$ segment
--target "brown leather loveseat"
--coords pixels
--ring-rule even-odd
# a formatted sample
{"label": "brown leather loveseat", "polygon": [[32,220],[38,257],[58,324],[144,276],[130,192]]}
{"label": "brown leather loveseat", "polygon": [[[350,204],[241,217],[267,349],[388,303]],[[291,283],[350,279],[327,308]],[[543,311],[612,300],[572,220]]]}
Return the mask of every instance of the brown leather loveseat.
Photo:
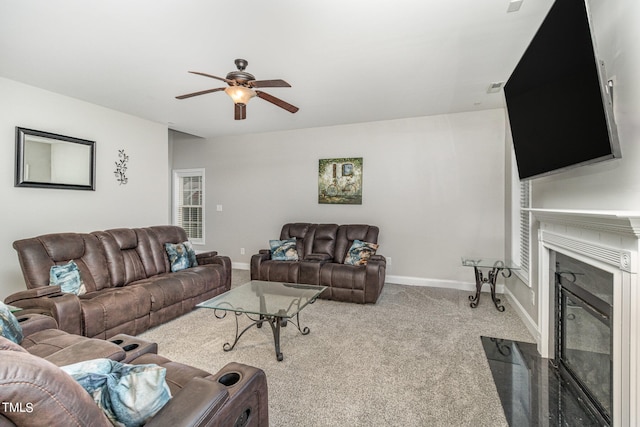
{"label": "brown leather loveseat", "polygon": [[[74,334],[105,339],[120,333],[135,335],[191,311],[199,303],[229,290],[231,285],[231,263],[229,258],[212,252],[197,255],[197,265],[173,273],[164,243],[179,244],[188,240],[183,228],[168,225],[143,228],[123,228],[87,233],[64,233],[50,234],[16,241],[13,245],[16,250],[28,290],[15,293],[5,299],[6,303],[26,309],[36,309],[53,317],[61,330]],[[61,292],[61,286],[49,286],[51,266],[66,265],[74,260],[87,293],[79,295]]]}
{"label": "brown leather loveseat", "polygon": [[319,285],[329,287],[319,296],[322,298],[355,303],[376,303],[383,289],[386,271],[386,259],[382,255],[374,254],[363,264],[351,265],[344,263],[355,240],[373,244],[377,244],[379,232],[378,226],[359,224],[340,225],[334,224],[289,223],[283,226],[279,237],[280,241],[294,239],[298,260],[272,260],[271,249],[262,249],[251,258],[251,280],[258,280]]}
{"label": "brown leather loveseat", "polygon": [[23,316],[18,313],[18,318],[27,321],[22,324],[25,337],[19,346],[0,335],[0,425],[5,426],[113,426],[86,390],[60,367],[79,362],[100,358],[106,358],[128,364],[137,365],[155,364],[166,370],[165,379],[172,396],[162,409],[146,422],[146,426],[268,426],[268,391],[265,373],[258,368],[238,363],[230,363],[214,374],[170,360],[155,353],[158,345],[125,335],[119,335],[111,341],[88,338],[66,333],[57,329],[38,329],[42,327],[56,326],[52,318],[35,314]]}

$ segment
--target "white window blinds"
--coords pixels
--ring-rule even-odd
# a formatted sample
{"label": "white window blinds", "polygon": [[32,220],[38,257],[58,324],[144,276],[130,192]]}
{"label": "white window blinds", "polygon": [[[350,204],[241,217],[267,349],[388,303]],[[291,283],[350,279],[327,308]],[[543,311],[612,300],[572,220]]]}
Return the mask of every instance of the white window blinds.
{"label": "white window blinds", "polygon": [[520,183],[520,266],[523,274],[528,277],[529,269],[530,234],[530,212],[526,210],[530,207],[530,181],[524,181]]}
{"label": "white window blinds", "polygon": [[180,226],[186,231],[187,235],[192,242],[202,244],[204,243],[204,170],[199,169],[197,170],[180,170],[174,171],[174,223]]}

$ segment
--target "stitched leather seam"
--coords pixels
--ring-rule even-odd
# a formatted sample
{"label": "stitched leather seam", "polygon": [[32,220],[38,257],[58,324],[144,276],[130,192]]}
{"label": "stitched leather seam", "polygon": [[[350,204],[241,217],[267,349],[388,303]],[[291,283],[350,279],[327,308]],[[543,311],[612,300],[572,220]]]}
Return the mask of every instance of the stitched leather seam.
{"label": "stitched leather seam", "polygon": [[77,426],[81,427],[81,425],[72,412],[70,412],[54,394],[40,385],[35,384],[25,381],[11,381],[0,384],[0,386],[21,385],[32,387],[38,389],[49,396],[53,400],[57,403],[60,408],[71,417]]}

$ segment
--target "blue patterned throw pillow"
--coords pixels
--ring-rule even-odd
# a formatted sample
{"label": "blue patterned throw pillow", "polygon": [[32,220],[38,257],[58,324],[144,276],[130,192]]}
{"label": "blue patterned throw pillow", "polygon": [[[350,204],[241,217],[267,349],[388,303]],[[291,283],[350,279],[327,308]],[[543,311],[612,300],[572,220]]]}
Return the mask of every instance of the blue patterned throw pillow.
{"label": "blue patterned throw pillow", "polygon": [[180,271],[192,267],[197,266],[196,254],[190,241],[186,241],[179,244],[165,243],[165,249],[167,253],[171,267],[171,271],[174,272]]}
{"label": "blue patterned throw pillow", "polygon": [[68,263],[63,265],[55,265],[50,268],[50,285],[61,285],[61,291],[65,293],[71,293],[77,295],[81,295],[86,293],[86,288],[81,278],[79,269],[76,263],[73,260]]}
{"label": "blue patterned throw pillow", "polygon": [[271,260],[286,261],[297,261],[299,258],[298,253],[296,247],[296,240],[294,237],[293,239],[281,240],[271,240],[269,241],[271,256]]}
{"label": "blue patterned throw pillow", "polygon": [[345,258],[344,264],[349,265],[366,265],[370,257],[375,254],[379,246],[378,244],[371,243],[365,242],[355,239]]}
{"label": "blue patterned throw pillow", "polygon": [[23,337],[22,329],[16,317],[12,314],[9,306],[0,301],[0,335],[18,344],[22,341]]}
{"label": "blue patterned throw pillow", "polygon": [[114,425],[141,426],[150,418],[154,416],[172,397],[166,381],[166,369],[154,364],[145,364],[137,365],[125,364],[108,359],[95,359],[61,367],[66,372],[74,378],[92,397],[97,404]]}

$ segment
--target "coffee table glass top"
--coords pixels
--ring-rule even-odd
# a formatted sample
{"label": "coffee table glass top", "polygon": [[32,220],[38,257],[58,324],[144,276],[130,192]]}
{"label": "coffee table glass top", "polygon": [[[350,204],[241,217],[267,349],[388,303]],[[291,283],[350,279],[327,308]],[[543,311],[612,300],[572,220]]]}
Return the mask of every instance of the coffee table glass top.
{"label": "coffee table glass top", "polygon": [[225,293],[198,304],[197,307],[201,307],[229,311],[284,318],[291,318],[300,312],[305,306],[314,301],[327,287],[321,286],[262,281],[252,281],[243,285],[236,287]]}

